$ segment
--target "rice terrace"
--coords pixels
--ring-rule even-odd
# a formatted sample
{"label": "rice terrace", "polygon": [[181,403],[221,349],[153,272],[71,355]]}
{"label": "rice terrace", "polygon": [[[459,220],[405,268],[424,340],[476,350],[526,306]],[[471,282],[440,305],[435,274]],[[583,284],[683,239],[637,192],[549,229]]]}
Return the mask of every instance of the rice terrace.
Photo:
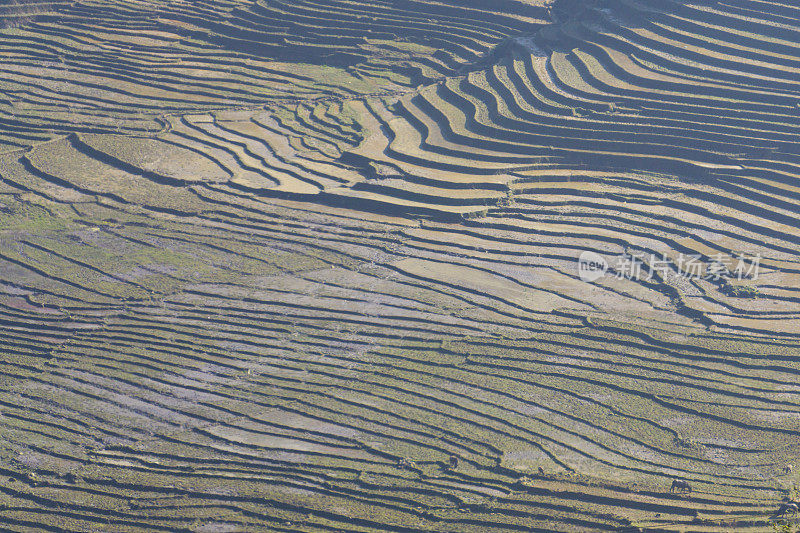
{"label": "rice terrace", "polygon": [[451,533],[550,532],[798,532],[800,479],[800,3],[778,0],[0,0],[0,532],[447,532]]}

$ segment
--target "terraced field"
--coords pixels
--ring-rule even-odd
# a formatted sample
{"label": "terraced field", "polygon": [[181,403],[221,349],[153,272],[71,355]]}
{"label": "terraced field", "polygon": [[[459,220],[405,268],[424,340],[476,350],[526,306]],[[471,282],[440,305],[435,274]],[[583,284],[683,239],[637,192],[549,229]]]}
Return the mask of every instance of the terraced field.
{"label": "terraced field", "polygon": [[[533,531],[770,532],[780,502],[798,495],[800,446],[800,8],[784,0],[366,0],[20,0],[0,2],[0,472],[0,531],[208,532],[492,532]],[[591,282],[579,276],[578,257],[589,252],[609,265],[606,275]],[[675,478],[690,482],[692,493],[669,490]],[[729,275],[714,275],[724,257]],[[690,276],[689,258],[701,267]]]}

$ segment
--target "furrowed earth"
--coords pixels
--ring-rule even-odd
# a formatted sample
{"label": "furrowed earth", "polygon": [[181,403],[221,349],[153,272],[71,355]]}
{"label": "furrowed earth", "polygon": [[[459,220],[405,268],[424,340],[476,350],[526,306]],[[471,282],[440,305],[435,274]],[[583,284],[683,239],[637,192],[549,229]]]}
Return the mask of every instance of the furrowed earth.
{"label": "furrowed earth", "polygon": [[[363,0],[15,0],[0,4],[0,530],[12,532],[601,532],[772,532],[781,502],[799,498],[800,450],[800,8],[784,0]],[[586,251],[609,261],[624,254],[667,258],[672,269],[625,277],[617,266],[593,283],[579,277],[578,259]],[[757,277],[681,276],[675,265],[686,258],[744,257],[761,258]],[[692,492],[670,491],[675,479],[690,482]]]}

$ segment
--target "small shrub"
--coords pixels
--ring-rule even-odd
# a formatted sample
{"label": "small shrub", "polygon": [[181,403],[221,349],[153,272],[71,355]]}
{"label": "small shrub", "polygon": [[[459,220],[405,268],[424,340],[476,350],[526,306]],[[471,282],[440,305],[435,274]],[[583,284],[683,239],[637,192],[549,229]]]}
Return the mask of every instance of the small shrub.
{"label": "small shrub", "polygon": [[794,520],[776,520],[771,522],[772,527],[775,533],[796,533],[800,532],[800,528]]}
{"label": "small shrub", "polygon": [[735,285],[727,282],[722,285],[721,290],[724,294],[732,297],[754,299],[759,297],[759,292],[757,288],[749,285]]}

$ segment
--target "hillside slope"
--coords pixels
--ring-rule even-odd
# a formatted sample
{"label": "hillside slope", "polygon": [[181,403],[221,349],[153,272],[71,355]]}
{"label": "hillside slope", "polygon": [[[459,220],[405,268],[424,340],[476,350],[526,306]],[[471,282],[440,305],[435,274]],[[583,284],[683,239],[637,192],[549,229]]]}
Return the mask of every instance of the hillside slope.
{"label": "hillside slope", "polygon": [[[0,528],[9,531],[440,531],[444,532],[559,531],[764,531],[783,498],[796,496],[797,475],[784,467],[800,463],[800,237],[797,200],[800,195],[800,9],[787,2],[756,0],[451,1],[239,0],[25,0],[0,6],[0,472]],[[590,282],[578,275],[580,255],[607,264],[606,275]],[[676,477],[691,482],[692,493],[669,492]]]}

